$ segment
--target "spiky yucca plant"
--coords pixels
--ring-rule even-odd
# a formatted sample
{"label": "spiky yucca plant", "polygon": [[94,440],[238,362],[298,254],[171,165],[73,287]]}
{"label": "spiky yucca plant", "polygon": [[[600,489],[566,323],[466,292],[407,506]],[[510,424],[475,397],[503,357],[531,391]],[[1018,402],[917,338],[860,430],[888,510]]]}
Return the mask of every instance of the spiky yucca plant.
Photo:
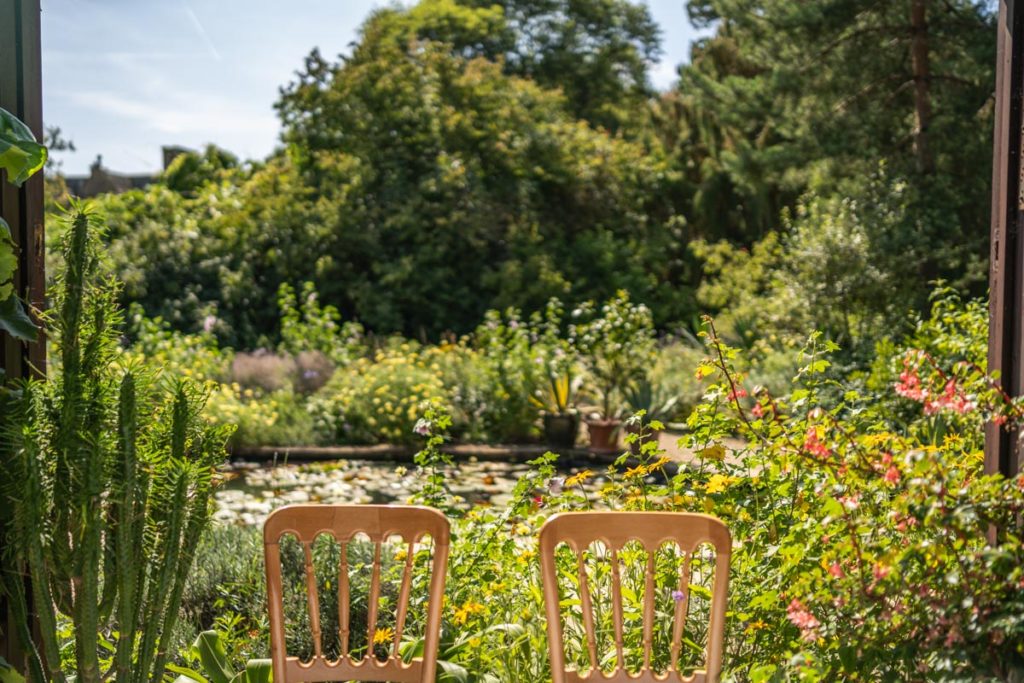
{"label": "spiky yucca plant", "polygon": [[[155,377],[119,362],[119,327],[123,319],[116,304],[117,282],[102,272],[97,244],[102,223],[87,210],[77,207],[71,215],[63,251],[64,267],[52,294],[53,308],[46,317],[58,367],[49,381],[31,381],[8,388],[0,396],[0,466],[6,475],[0,505],[8,510],[0,522],[8,550],[3,585],[21,622],[28,607],[23,584],[10,567],[27,568],[41,640],[28,672],[34,681],[65,681],[74,674],[77,683],[97,683],[102,680],[135,683],[162,680],[167,658],[167,647],[197,543],[211,513],[214,466],[224,459],[227,431],[206,424],[199,414],[205,400],[201,390],[179,379]],[[58,626],[69,618],[73,625],[75,671],[66,671]]]}

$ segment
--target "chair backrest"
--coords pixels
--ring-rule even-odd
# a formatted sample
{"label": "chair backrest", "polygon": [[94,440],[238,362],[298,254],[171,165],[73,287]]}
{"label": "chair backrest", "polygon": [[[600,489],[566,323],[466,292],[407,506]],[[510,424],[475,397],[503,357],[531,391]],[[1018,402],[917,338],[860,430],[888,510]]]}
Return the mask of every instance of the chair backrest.
{"label": "chair backrest", "polygon": [[[731,538],[725,523],[709,515],[669,512],[581,512],[557,514],[547,520],[540,532],[540,551],[549,648],[554,683],[574,683],[582,681],[599,681],[652,683],[675,679],[690,681],[718,681],[721,669]],[[683,680],[679,667],[680,652],[690,593],[692,555],[701,544],[710,544],[716,552],[705,667]],[[651,667],[655,612],[655,559],[658,549],[667,543],[675,544],[684,555],[678,582],[672,628],[671,662],[668,672],[657,674]],[[622,583],[619,552],[631,541],[639,542],[647,552],[643,596],[643,666],[637,673],[625,669]],[[555,550],[564,542],[575,554],[579,587],[579,599],[590,669],[585,673],[566,666]],[[611,597],[617,667],[611,672],[598,672],[599,658],[594,619],[594,606],[584,561],[584,551],[595,542],[602,542],[610,553]]]}
{"label": "chair backrest", "polygon": [[[438,511],[426,507],[375,505],[310,505],[287,505],[274,511],[264,523],[264,540],[274,682],[281,683],[304,681],[392,681],[400,683],[433,683],[435,678],[445,577],[450,535],[448,519]],[[306,662],[286,653],[280,539],[287,534],[294,535],[304,551],[307,600],[313,647],[313,660]],[[340,563],[337,573],[337,588],[340,653],[339,659],[330,659],[324,656],[321,634],[319,602],[312,552],[313,543],[322,533],[331,536],[340,544]],[[398,652],[409,607],[415,544],[430,535],[434,547],[424,639],[424,654],[405,664]],[[388,659],[381,661],[373,653],[381,587],[382,545],[392,536],[399,536],[408,544],[402,581],[396,607],[395,626]],[[348,548],[357,535],[368,537],[374,546],[367,610],[368,628],[366,654],[358,659],[350,654],[350,593]]]}

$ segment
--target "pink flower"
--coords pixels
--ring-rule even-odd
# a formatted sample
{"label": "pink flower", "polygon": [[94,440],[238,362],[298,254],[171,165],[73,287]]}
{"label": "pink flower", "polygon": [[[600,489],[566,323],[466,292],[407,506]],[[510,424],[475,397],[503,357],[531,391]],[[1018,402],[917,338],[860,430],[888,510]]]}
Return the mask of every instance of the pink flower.
{"label": "pink flower", "polygon": [[741,387],[737,387],[735,390],[731,391],[728,397],[729,400],[735,402],[740,398],[744,398],[748,395],[747,391]]}
{"label": "pink flower", "polygon": [[899,471],[896,467],[891,465],[886,472],[884,476],[884,480],[889,484],[893,485],[899,482],[900,478],[900,474]]}
{"label": "pink flower", "polygon": [[880,563],[876,563],[873,569],[873,575],[876,581],[879,581],[883,579],[888,576],[891,571],[891,568],[887,566]]}
{"label": "pink flower", "polygon": [[830,449],[821,441],[816,427],[808,427],[805,437],[804,449],[810,454],[821,459],[827,459],[831,454]]}
{"label": "pink flower", "polygon": [[433,425],[432,425],[431,421],[421,418],[415,423],[413,430],[417,435],[424,436],[429,436]]}
{"label": "pink flower", "polygon": [[764,412],[762,407],[760,403],[753,404],[751,411],[752,415],[758,418],[763,417]]}
{"label": "pink flower", "polygon": [[859,508],[859,495],[855,495],[851,496],[843,496],[838,499],[841,504],[849,511],[855,510]]}
{"label": "pink flower", "polygon": [[975,409],[975,404],[966,397],[953,379],[949,379],[945,385],[943,391],[933,398],[925,396],[923,400],[925,413],[931,415],[946,410],[961,414],[965,414]]}
{"label": "pink flower", "polygon": [[845,573],[841,566],[838,562],[833,562],[828,571],[831,576],[838,579],[845,577]]}
{"label": "pink flower", "polygon": [[897,394],[906,398],[920,402],[924,402],[928,397],[928,392],[927,388],[922,386],[918,372],[917,364],[912,362],[909,356],[903,359],[904,369],[899,377],[900,381],[895,384],[894,388]]}
{"label": "pink flower", "polygon": [[787,608],[787,617],[793,625],[801,630],[801,637],[807,641],[813,641],[817,639],[817,630],[820,626],[820,622],[801,604],[799,600],[794,598]]}

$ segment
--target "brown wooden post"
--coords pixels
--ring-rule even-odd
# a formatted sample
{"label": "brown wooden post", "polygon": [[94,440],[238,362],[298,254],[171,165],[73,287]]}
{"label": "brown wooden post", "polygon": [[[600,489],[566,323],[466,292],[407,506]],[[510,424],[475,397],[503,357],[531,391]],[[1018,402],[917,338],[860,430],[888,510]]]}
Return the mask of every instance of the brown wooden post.
{"label": "brown wooden post", "polygon": [[[24,121],[41,142],[43,132],[42,117],[40,28],[40,0],[0,0],[0,106]],[[41,307],[44,300],[44,209],[43,178],[40,172],[19,188],[0,178],[0,214],[10,226],[13,238],[20,250],[18,267],[14,281],[17,292],[35,307]],[[38,343],[24,345],[0,331],[0,366],[9,378],[22,377],[45,373],[45,345],[41,334]],[[23,645],[17,638],[18,631],[7,608],[0,599],[0,655],[20,669],[24,664]]]}
{"label": "brown wooden post", "polygon": [[[998,58],[996,78],[993,184],[991,229],[989,370],[999,372],[1001,386],[1011,396],[1024,396],[1024,233],[1024,157],[1022,153],[1024,114],[1024,0],[1000,0],[998,24]],[[985,471],[1013,475],[1021,469],[1021,449],[1018,433],[1010,433],[990,423],[986,430]]]}

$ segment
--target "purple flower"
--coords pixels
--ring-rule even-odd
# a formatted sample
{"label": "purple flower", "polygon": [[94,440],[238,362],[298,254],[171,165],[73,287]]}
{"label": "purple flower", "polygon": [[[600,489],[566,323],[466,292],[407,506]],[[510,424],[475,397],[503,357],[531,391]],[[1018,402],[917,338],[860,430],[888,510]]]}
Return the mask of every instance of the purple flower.
{"label": "purple flower", "polygon": [[685,593],[680,590],[674,590],[671,595],[673,600],[677,603],[682,602],[685,598]]}
{"label": "purple flower", "polygon": [[217,317],[213,315],[206,315],[203,321],[203,331],[207,333],[212,332],[218,321]]}

